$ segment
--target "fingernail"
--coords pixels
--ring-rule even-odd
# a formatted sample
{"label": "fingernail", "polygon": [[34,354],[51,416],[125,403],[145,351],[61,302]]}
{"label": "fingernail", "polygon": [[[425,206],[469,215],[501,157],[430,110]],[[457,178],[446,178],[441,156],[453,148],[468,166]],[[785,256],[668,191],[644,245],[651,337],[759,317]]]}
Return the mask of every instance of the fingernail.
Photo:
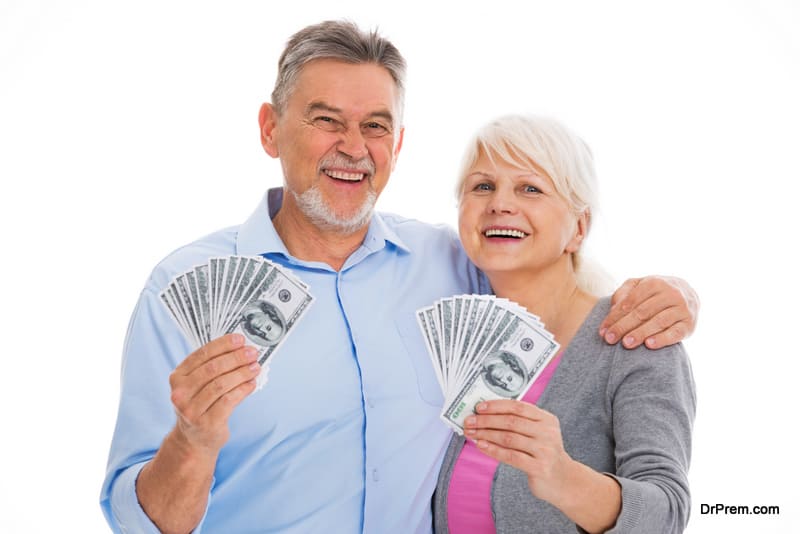
{"label": "fingernail", "polygon": [[645,342],[648,347],[654,347],[656,342],[654,338],[647,338]]}
{"label": "fingernail", "polygon": [[258,351],[253,347],[247,347],[243,350],[245,350],[245,355],[246,355],[248,359],[253,359],[257,357],[258,353]]}
{"label": "fingernail", "polygon": [[609,332],[605,337],[606,342],[610,344],[614,344],[615,343],[617,339],[614,333],[613,332]]}
{"label": "fingernail", "polygon": [[477,447],[483,449],[487,448],[488,444],[486,441],[482,440],[477,440],[476,443]]}
{"label": "fingernail", "polygon": [[470,416],[465,419],[464,424],[466,426],[472,426],[475,424],[476,420],[477,419],[473,416]]}
{"label": "fingernail", "polygon": [[606,331],[607,333],[607,329],[608,328],[604,327],[600,329],[599,334],[601,337],[605,336]]}
{"label": "fingernail", "polygon": [[635,341],[634,337],[630,336],[626,336],[623,341],[623,344],[627,347],[634,345]]}
{"label": "fingernail", "polygon": [[467,429],[465,429],[465,434],[468,435],[474,435],[476,434],[476,430],[471,428]]}
{"label": "fingernail", "polygon": [[233,334],[232,337],[232,341],[234,345],[240,345],[244,343],[244,336],[240,334]]}
{"label": "fingernail", "polygon": [[257,363],[259,362],[252,362],[248,367],[249,370],[254,371],[260,369],[261,366]]}
{"label": "fingernail", "polygon": [[483,411],[487,409],[488,408],[488,404],[484,402],[482,402],[477,405],[476,406],[476,411]]}

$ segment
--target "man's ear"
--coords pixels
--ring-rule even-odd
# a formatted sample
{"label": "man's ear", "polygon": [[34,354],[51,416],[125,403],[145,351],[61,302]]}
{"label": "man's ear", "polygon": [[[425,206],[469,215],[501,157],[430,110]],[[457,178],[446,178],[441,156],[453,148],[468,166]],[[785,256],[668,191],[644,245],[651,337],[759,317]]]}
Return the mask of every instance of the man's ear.
{"label": "man's ear", "polygon": [[274,158],[279,157],[278,145],[276,141],[278,117],[273,106],[269,103],[265,103],[261,106],[258,119],[259,119],[260,134],[262,146],[267,154]]}
{"label": "man's ear", "polygon": [[399,154],[402,147],[404,134],[404,127],[401,127],[399,132],[397,141],[393,151],[392,164],[391,169],[393,172],[396,164]]}
{"label": "man's ear", "polygon": [[587,209],[577,217],[575,233],[572,238],[568,243],[566,247],[566,252],[573,253],[578,252],[589,231],[591,216],[589,210]]}

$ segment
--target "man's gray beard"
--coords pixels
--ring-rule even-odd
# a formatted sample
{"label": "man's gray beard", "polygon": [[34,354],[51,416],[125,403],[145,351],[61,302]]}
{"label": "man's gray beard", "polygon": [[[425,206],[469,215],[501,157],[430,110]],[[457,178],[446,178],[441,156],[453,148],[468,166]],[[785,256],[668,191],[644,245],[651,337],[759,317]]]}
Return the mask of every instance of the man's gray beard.
{"label": "man's gray beard", "polygon": [[315,186],[308,189],[301,194],[291,191],[298,207],[304,215],[310,219],[314,225],[323,230],[346,234],[354,233],[369,224],[378,195],[370,189],[367,193],[367,197],[356,213],[349,217],[339,217],[324,200],[320,190]]}

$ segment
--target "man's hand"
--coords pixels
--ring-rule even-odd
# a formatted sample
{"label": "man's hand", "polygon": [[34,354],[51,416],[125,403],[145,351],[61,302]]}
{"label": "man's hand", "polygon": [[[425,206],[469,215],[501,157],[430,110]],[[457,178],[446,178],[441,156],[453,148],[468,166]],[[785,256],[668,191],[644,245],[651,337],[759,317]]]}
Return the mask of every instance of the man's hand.
{"label": "man's hand", "polygon": [[177,416],[175,427],[165,438],[153,459],[143,467],[136,482],[137,497],[144,511],[163,533],[190,532],[199,524],[205,512],[218,454],[229,437],[228,420],[235,407],[255,389],[255,380],[261,369],[256,361],[257,351],[251,347],[245,347],[243,335],[233,334],[213,340],[188,356],[170,375],[171,397]]}
{"label": "man's hand", "polygon": [[612,295],[612,307],[600,326],[599,334],[611,345],[622,339],[623,347],[630,348],[638,347],[643,341],[649,349],[657,349],[679,342],[692,333],[696,325],[699,308],[699,300],[693,289],[682,279],[673,277],[650,276],[628,280]]}
{"label": "man's hand", "polygon": [[252,347],[244,346],[244,337],[238,334],[230,334],[211,341],[187,357],[170,375],[171,397],[177,416],[176,430],[190,444],[216,452],[227,442],[229,435],[228,420],[234,408],[255,389],[255,380],[261,369],[256,360],[258,352]]}

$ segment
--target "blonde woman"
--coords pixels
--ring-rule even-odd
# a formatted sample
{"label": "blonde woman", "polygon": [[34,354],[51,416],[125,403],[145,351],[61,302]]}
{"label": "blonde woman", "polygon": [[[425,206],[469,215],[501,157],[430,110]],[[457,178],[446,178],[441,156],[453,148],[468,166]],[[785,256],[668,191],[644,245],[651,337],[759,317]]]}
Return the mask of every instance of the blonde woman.
{"label": "blonde woman", "polygon": [[580,254],[591,227],[596,198],[595,176],[591,154],[585,143],[558,122],[542,118],[513,116],[496,120],[480,130],[468,148],[458,185],[460,238],[470,259],[487,275],[496,294],[519,303],[541,318],[563,349],[522,399],[484,402],[465,423],[465,437],[454,436],[444,461],[434,501],[435,525],[438,533],[575,532],[652,532],[682,532],[689,517],[689,490],[687,480],[695,406],[695,392],[690,366],[682,344],[651,351],[643,347],[630,350],[603,342],[596,334],[611,302],[603,296],[600,272],[589,270]]}

